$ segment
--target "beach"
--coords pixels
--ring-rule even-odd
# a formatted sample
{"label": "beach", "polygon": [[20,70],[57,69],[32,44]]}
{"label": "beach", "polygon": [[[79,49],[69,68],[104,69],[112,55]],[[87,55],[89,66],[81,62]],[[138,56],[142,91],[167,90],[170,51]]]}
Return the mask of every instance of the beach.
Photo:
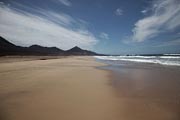
{"label": "beach", "polygon": [[106,60],[108,61],[100,61],[109,65],[101,68],[111,71],[111,80],[113,88],[115,88],[119,99],[119,103],[121,103],[121,108],[120,112],[121,116],[124,120],[179,120],[180,118],[180,86],[179,88],[180,82],[180,68],[177,66],[173,66],[154,64],[143,63],[124,61],[112,61]]}
{"label": "beach", "polygon": [[[96,67],[105,65],[104,64],[96,62],[93,57],[68,57],[64,58],[56,59],[36,60],[23,61],[18,57],[13,63],[13,60],[6,60],[9,62],[1,62],[0,65],[0,119],[3,120],[60,120],[112,120],[118,120],[119,113],[118,109],[119,103],[111,85],[109,85],[109,72],[102,70],[96,69]],[[17,62],[19,58],[21,62]]]}
{"label": "beach", "polygon": [[0,62],[0,120],[79,120],[179,120],[180,106],[180,81],[179,68],[165,67],[156,65],[134,64],[127,63],[122,65],[115,65],[100,61],[98,61],[93,57],[69,56],[71,57],[62,57],[54,59],[46,58],[33,58],[27,59],[17,58],[2,58],[2,62]]}
{"label": "beach", "polygon": [[180,0],[0,0],[0,120],[180,120]]}

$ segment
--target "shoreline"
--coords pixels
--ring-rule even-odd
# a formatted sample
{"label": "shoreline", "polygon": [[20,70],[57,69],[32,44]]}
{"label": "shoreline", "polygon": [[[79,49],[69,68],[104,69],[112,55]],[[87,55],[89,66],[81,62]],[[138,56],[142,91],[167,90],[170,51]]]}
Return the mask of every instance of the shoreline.
{"label": "shoreline", "polygon": [[164,66],[160,65],[140,64],[141,63],[137,64],[132,63],[126,64],[119,63],[119,64],[111,62],[112,63],[110,63],[102,61],[101,62],[109,64],[110,65],[100,67],[100,69],[103,69],[111,71],[111,75],[112,85],[115,90],[121,104],[122,104],[121,108],[122,116],[120,116],[126,120],[179,120],[180,118],[179,111],[180,113],[180,87],[179,89],[180,82],[179,77],[180,79],[180,70],[178,67]]}
{"label": "shoreline", "polygon": [[96,67],[104,65],[103,63],[99,63],[95,61],[93,57],[69,57],[67,58],[44,60],[26,61],[14,62],[0,63],[1,66],[0,71],[1,84],[0,89],[0,111],[1,109],[0,118],[3,120],[42,120],[47,120],[51,119],[56,120],[62,119],[63,120],[109,120],[111,119],[116,120],[120,120],[119,109],[120,103],[118,102],[118,98],[114,92],[114,88],[110,85],[109,76],[110,73],[108,71],[102,70],[97,69]]}

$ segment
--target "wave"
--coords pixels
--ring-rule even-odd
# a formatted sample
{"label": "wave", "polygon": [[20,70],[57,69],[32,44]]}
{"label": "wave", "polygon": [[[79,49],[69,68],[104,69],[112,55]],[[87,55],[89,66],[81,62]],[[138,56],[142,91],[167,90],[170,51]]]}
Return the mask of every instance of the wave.
{"label": "wave", "polygon": [[173,56],[180,56],[180,54],[164,54],[162,55]]}
{"label": "wave", "polygon": [[171,59],[180,59],[180,56],[162,56],[159,58]]}
{"label": "wave", "polygon": [[179,66],[180,66],[180,56],[95,56],[95,58],[103,60],[119,61],[127,61],[132,62],[147,63],[159,64],[164,65]]}

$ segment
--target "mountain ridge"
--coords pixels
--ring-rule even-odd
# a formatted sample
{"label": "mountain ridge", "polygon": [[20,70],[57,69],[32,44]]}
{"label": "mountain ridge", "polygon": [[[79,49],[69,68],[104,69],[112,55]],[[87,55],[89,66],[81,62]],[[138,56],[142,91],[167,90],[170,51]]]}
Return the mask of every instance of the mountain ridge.
{"label": "mountain ridge", "polygon": [[56,47],[46,47],[38,45],[34,44],[36,45],[32,45],[28,47],[26,47],[18,46],[10,42],[1,36],[0,37],[0,56],[11,55],[35,55],[44,56],[48,55],[59,56],[66,55],[64,56],[73,55],[85,55],[89,56],[94,55],[102,55],[88,50],[81,49],[80,47],[76,46],[70,49],[65,51],[65,50],[60,49]]}

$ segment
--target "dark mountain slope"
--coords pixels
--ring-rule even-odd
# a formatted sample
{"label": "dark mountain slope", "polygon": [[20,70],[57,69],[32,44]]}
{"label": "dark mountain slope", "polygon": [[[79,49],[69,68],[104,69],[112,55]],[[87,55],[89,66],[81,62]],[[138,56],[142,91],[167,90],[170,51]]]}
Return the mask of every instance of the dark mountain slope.
{"label": "dark mountain slope", "polygon": [[0,47],[15,47],[15,45],[7,41],[7,40],[0,36]]}
{"label": "dark mountain slope", "polygon": [[97,55],[97,53],[91,51],[85,50],[82,49],[76,46],[72,48],[71,49],[66,51],[66,54],[77,55]]}
{"label": "dark mountain slope", "polygon": [[33,45],[29,47],[25,47],[17,46],[11,43],[2,37],[0,37],[0,54],[1,56],[6,55],[40,55],[38,56],[45,55],[100,55],[98,54],[97,53],[86,50],[84,50],[78,47],[77,46],[69,50],[65,51],[60,49],[56,47],[45,47],[38,45]]}

